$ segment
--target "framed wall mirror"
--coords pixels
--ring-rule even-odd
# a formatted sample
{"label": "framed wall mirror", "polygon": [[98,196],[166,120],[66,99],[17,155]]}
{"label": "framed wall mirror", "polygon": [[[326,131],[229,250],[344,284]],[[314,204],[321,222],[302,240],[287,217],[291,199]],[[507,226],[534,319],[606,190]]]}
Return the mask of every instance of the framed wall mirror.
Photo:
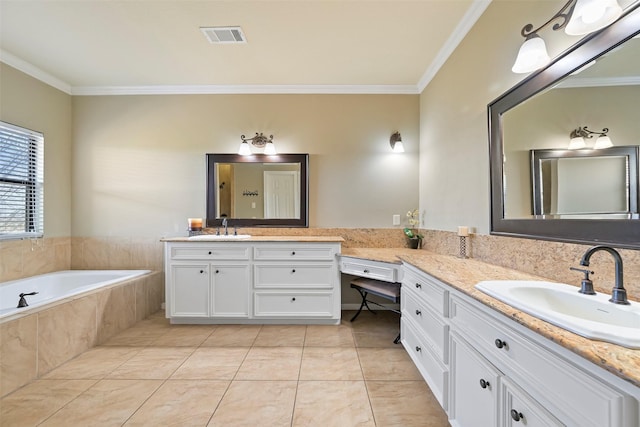
{"label": "framed wall mirror", "polygon": [[228,219],[230,225],[237,226],[291,227],[308,227],[308,154],[251,155],[247,156],[232,154],[207,154],[207,212],[206,227],[218,227],[224,218]]}
{"label": "framed wall mirror", "polygon": [[[572,216],[544,215],[535,207],[533,182],[531,175],[531,150],[567,150],[571,131],[581,126],[588,126],[592,129],[609,128],[614,146],[637,146],[640,139],[640,125],[637,114],[640,104],[640,31],[640,2],[628,8],[620,19],[605,29],[588,36],[560,55],[544,69],[533,74],[488,105],[491,193],[491,234],[568,242],[609,244],[619,247],[640,248],[640,221],[630,205],[628,213],[612,212]],[[638,188],[637,178],[629,185]],[[638,168],[636,159],[631,167]]]}
{"label": "framed wall mirror", "polygon": [[638,217],[638,146],[570,150],[565,149],[531,150],[531,174],[533,194],[533,215],[538,218],[577,219],[603,219],[611,218],[632,219]]}

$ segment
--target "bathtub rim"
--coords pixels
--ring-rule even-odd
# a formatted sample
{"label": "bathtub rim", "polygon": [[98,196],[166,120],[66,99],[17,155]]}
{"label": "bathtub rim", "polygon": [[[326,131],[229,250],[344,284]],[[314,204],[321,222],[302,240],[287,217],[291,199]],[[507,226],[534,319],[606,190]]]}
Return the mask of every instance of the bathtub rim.
{"label": "bathtub rim", "polygon": [[104,272],[127,271],[133,271],[142,272],[138,275],[124,279],[116,282],[90,289],[38,306],[30,307],[26,310],[2,316],[0,316],[0,325],[15,320],[48,310],[60,305],[96,294],[102,291],[110,289],[127,284],[132,281],[139,280],[161,272],[156,270],[142,269],[102,269],[98,270],[80,269],[71,269],[69,270],[60,270],[12,280],[0,283],[0,286],[23,280],[35,278],[42,276],[58,273],[73,272]]}

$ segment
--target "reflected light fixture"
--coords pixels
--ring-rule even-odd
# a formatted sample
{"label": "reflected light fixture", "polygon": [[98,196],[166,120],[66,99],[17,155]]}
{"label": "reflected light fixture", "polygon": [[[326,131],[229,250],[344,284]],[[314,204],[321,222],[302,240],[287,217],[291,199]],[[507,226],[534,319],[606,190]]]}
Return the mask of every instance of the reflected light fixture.
{"label": "reflected light fixture", "polygon": [[390,140],[390,144],[393,152],[396,153],[404,153],[404,148],[400,132],[396,132],[391,135]]}
{"label": "reflected light fixture", "polygon": [[251,138],[246,138],[245,135],[241,135],[241,139],[242,141],[238,151],[239,155],[247,156],[252,154],[251,148],[249,143],[254,146],[260,148],[264,148],[264,155],[276,155],[277,153],[273,141],[273,134],[268,137],[261,132],[257,134],[257,131],[255,136]]}
{"label": "reflected light fixture", "polygon": [[548,54],[544,40],[537,33],[553,22],[552,30],[556,31],[564,28],[566,35],[584,35],[601,29],[609,25],[619,18],[623,12],[617,0],[569,0],[556,14],[538,28],[534,29],[532,24],[527,24],[522,28],[521,33],[525,40],[518,53],[515,63],[512,68],[513,73],[528,73],[543,67],[551,60]]}
{"label": "reflected light fixture", "polygon": [[613,143],[607,134],[609,130],[608,128],[603,128],[601,132],[592,131],[587,128],[587,126],[584,126],[572,131],[570,135],[570,141],[568,149],[572,150],[586,148],[585,138],[590,140],[595,135],[599,135],[593,147],[595,149],[602,149],[612,147]]}

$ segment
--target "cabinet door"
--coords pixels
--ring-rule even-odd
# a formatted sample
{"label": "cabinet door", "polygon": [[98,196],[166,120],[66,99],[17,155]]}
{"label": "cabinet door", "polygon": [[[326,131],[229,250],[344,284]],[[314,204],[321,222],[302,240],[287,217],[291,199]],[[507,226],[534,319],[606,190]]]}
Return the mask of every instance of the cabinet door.
{"label": "cabinet door", "polygon": [[501,425],[505,427],[516,427],[520,426],[535,427],[542,427],[563,426],[563,424],[554,417],[544,408],[523,390],[518,387],[509,378],[502,378],[501,382],[502,392],[502,401],[500,413],[504,421]]}
{"label": "cabinet door", "polygon": [[450,335],[451,351],[450,396],[450,409],[449,416],[452,425],[464,427],[484,427],[497,425],[497,408],[500,372],[477,352],[458,335],[452,331]]}
{"label": "cabinet door", "polygon": [[211,287],[212,291],[211,304],[213,317],[238,317],[247,318],[249,314],[250,268],[248,264],[230,265],[221,265],[213,264],[211,267]]}
{"label": "cabinet door", "polygon": [[170,283],[171,301],[170,314],[174,317],[209,317],[209,287],[209,264],[189,264],[172,264],[170,267]]}

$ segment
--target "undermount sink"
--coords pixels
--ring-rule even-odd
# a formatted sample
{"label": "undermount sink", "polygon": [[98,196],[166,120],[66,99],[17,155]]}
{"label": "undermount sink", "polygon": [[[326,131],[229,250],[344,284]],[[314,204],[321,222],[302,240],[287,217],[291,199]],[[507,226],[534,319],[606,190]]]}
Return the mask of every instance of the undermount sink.
{"label": "undermount sink", "polygon": [[200,235],[192,236],[188,238],[189,240],[206,241],[227,241],[242,240],[251,238],[251,235],[246,234],[242,234],[232,235],[234,234],[224,235],[225,234],[217,235],[214,234],[210,235],[206,234],[204,235]]}
{"label": "undermount sink", "polygon": [[526,313],[587,338],[609,342],[630,348],[640,349],[640,304],[633,302],[628,305],[613,304],[609,301],[610,295],[603,294],[589,295],[578,293],[578,287],[565,284],[541,281],[484,281],[476,284],[475,288]]}

